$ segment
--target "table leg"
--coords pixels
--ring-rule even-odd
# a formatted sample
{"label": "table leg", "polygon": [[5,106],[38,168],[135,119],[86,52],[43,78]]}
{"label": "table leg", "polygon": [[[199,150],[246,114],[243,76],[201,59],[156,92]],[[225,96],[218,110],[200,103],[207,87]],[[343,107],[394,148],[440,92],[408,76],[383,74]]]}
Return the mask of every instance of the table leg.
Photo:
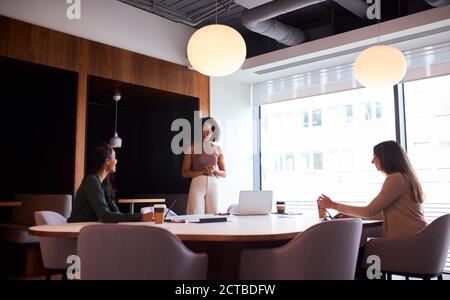
{"label": "table leg", "polygon": [[130,213],[134,213],[134,203],[130,203]]}

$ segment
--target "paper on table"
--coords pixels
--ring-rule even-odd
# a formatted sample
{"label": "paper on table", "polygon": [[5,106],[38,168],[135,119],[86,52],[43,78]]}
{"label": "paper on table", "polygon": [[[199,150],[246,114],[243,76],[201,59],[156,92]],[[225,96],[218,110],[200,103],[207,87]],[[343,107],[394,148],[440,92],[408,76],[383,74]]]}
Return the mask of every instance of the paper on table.
{"label": "paper on table", "polygon": [[200,214],[196,215],[188,215],[172,216],[165,218],[168,220],[169,220],[173,222],[189,222],[187,223],[194,222],[200,222],[198,221],[202,218],[223,218],[223,216],[211,214]]}

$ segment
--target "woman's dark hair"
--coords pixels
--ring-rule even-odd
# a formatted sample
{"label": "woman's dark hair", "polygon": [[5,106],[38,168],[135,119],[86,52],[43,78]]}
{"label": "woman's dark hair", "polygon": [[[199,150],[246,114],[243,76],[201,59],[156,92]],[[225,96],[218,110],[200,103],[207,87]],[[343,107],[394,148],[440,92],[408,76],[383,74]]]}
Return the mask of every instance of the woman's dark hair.
{"label": "woman's dark hair", "polygon": [[424,195],[420,183],[414,170],[405,152],[402,148],[397,142],[393,141],[386,141],[376,145],[373,149],[374,155],[379,159],[380,163],[380,167],[383,172],[387,174],[391,174],[397,172],[402,173],[405,178],[408,182],[410,186],[410,190],[412,199],[421,204],[424,200]]}
{"label": "woman's dark hair", "polygon": [[206,118],[202,118],[202,130],[204,126],[206,122],[207,123],[211,125],[212,132],[212,136],[211,140],[212,142],[216,142],[219,141],[221,134],[221,130],[216,120],[210,117],[204,117]]}
{"label": "woman's dark hair", "polygon": [[[104,164],[106,160],[111,158],[114,150],[108,143],[102,142],[91,149],[89,153],[88,160],[88,168],[87,175],[95,174]],[[115,190],[113,186],[114,182],[114,174],[108,174],[104,181],[106,195],[109,201],[113,201],[115,196]]]}

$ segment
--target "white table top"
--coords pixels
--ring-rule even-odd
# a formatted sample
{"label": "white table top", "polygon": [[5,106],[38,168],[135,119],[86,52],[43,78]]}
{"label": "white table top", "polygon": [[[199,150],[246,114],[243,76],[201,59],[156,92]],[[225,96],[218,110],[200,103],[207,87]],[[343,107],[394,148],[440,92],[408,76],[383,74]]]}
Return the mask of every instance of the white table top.
{"label": "white table top", "polygon": [[[166,223],[157,225],[153,222],[119,223],[134,226],[156,226],[164,228],[170,231],[184,241],[263,241],[286,240],[291,239],[308,228],[323,221],[316,217],[299,215],[289,216],[272,214],[267,216],[228,216],[228,222],[208,223]],[[86,226],[100,223],[93,222],[89,223],[76,223],[56,225],[50,225],[36,226],[29,228],[30,234],[35,236],[77,238],[81,229]],[[380,226],[383,221],[363,220],[364,227]]]}

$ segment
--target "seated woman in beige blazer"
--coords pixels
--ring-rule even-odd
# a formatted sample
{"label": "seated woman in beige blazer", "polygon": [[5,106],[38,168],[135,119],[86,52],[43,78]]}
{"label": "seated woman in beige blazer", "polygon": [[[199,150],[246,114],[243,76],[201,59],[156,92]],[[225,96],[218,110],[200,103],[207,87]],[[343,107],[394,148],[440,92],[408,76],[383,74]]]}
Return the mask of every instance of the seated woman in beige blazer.
{"label": "seated woman in beige blazer", "polygon": [[321,195],[317,200],[319,208],[329,208],[334,209],[346,215],[365,218],[370,218],[382,213],[383,217],[383,238],[389,238],[404,237],[414,235],[428,225],[424,219],[423,208],[424,195],[421,186],[406,154],[399,144],[394,141],[387,141],[379,144],[374,147],[374,157],[372,162],[378,170],[384,173],[386,177],[380,192],[367,206],[361,207],[341,204],[333,201],[325,195]]}

